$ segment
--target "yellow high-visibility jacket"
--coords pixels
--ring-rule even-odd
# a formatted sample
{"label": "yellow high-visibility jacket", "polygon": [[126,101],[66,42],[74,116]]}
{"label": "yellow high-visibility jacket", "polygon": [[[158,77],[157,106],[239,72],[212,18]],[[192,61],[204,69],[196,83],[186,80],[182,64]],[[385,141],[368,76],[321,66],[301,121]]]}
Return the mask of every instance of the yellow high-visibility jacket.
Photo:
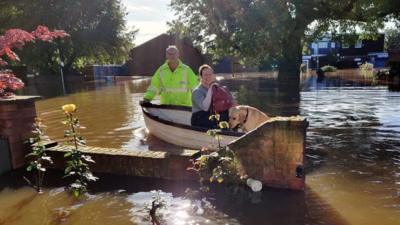
{"label": "yellow high-visibility jacket", "polygon": [[160,66],[155,73],[152,78],[151,83],[146,92],[144,96],[145,99],[151,101],[156,95],[160,94],[160,103],[163,104],[171,105],[192,106],[191,98],[192,94],[192,90],[197,86],[199,82],[197,77],[189,66],[185,65],[180,60],[178,66],[173,73],[167,63],[167,62]]}

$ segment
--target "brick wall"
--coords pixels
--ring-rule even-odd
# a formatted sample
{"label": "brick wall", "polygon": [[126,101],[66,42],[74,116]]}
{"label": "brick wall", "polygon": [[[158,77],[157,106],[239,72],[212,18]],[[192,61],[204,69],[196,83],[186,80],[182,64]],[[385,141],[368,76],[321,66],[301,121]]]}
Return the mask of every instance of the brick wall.
{"label": "brick wall", "polygon": [[25,156],[29,149],[29,144],[24,143],[25,140],[30,137],[32,129],[32,125],[36,116],[35,101],[38,97],[34,96],[18,96],[8,99],[0,99],[0,136],[1,136],[8,140],[8,143],[10,151],[10,159],[13,170],[19,168],[25,165],[26,161]]}
{"label": "brick wall", "polygon": [[[106,148],[86,146],[78,148],[84,153],[91,156],[96,163],[90,165],[90,167],[93,172],[114,174],[123,175],[129,175],[143,177],[148,177],[172,180],[194,180],[198,179],[197,174],[192,171],[188,171],[187,168],[191,165],[189,160],[199,156],[199,151],[191,150],[183,150],[175,153],[173,152],[153,151],[127,150],[112,148]],[[72,147],[67,145],[59,145],[48,149],[49,153],[55,163],[51,167],[62,170],[66,167],[64,154]]]}
{"label": "brick wall", "polygon": [[241,172],[254,179],[260,180],[265,186],[298,190],[303,190],[305,185],[304,164],[304,155],[307,121],[301,117],[277,117],[264,123],[257,128],[251,131],[245,136],[228,145],[234,152],[240,164]]}

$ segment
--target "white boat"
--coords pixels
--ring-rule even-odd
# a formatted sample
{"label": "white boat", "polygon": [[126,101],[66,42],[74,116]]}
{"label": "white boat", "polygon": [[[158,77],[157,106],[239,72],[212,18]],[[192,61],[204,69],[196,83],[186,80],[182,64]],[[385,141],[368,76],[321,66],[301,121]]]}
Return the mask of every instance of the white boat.
{"label": "white boat", "polygon": [[[211,150],[214,150],[218,148],[218,142],[215,138],[210,136],[206,133],[208,129],[206,128],[191,126],[191,108],[183,106],[159,105],[148,103],[141,103],[145,124],[150,133],[160,139],[169,143],[191,149],[198,149],[207,148]],[[221,146],[225,146],[244,135],[246,133],[230,131],[220,131],[220,142]]]}

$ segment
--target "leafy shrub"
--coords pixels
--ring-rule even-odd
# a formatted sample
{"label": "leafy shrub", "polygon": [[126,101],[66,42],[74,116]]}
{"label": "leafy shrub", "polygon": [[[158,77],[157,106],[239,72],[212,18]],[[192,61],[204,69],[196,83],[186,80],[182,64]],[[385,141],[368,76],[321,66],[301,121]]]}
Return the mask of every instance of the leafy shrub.
{"label": "leafy shrub", "polygon": [[45,135],[44,130],[45,126],[43,124],[41,119],[35,117],[35,122],[33,125],[33,132],[32,130],[33,137],[29,139],[29,144],[30,142],[32,148],[32,152],[26,155],[26,157],[31,159],[26,170],[29,172],[33,173],[34,184],[29,179],[24,177],[25,180],[40,193],[42,193],[42,186],[44,177],[46,170],[45,163],[53,163],[51,158],[46,154],[46,148],[45,143],[49,141],[49,137]]}
{"label": "leafy shrub", "polygon": [[333,66],[329,65],[324,65],[326,66],[321,67],[321,70],[324,72],[336,72],[337,70],[337,68]]}

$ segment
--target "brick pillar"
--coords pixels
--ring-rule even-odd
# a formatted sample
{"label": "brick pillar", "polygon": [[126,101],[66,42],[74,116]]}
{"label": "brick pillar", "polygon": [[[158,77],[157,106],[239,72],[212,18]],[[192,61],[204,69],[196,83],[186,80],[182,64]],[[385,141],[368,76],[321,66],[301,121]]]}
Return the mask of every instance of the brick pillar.
{"label": "brick pillar", "polygon": [[304,155],[307,121],[303,118],[298,116],[296,117],[278,117],[267,121],[244,136],[228,145],[230,149],[234,150],[235,155],[238,160],[240,168],[242,174],[246,174],[250,177],[261,181],[265,186],[298,190],[303,190],[305,185],[304,164]]}
{"label": "brick pillar", "polygon": [[31,136],[32,126],[35,117],[36,117],[35,100],[39,98],[38,96],[17,96],[7,99],[0,99],[0,135],[8,140],[8,142],[10,153],[10,159],[12,168],[15,169],[19,168],[25,165],[26,161],[25,156],[29,149],[29,144],[24,144],[24,141]]}

